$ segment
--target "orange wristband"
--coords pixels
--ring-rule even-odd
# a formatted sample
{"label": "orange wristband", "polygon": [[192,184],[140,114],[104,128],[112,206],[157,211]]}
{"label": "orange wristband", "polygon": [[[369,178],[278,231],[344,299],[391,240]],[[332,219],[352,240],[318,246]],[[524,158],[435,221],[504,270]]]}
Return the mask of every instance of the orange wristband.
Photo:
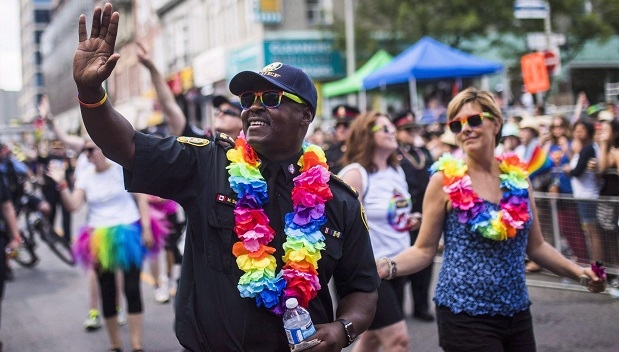
{"label": "orange wristband", "polygon": [[82,106],[86,108],[96,108],[104,104],[108,97],[107,92],[104,88],[104,93],[105,93],[103,97],[99,102],[90,104],[88,103],[84,103],[84,102],[80,100],[79,95],[77,97],[80,104]]}

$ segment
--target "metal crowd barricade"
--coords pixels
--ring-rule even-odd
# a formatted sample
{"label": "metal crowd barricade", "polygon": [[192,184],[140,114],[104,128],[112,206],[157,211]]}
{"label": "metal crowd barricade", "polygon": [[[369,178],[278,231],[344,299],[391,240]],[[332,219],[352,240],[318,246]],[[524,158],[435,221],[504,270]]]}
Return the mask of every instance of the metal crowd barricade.
{"label": "metal crowd barricade", "polygon": [[[597,260],[602,260],[607,268],[607,273],[615,275],[619,274],[619,197],[600,197],[596,199],[576,199],[571,195],[551,193],[534,192],[534,196],[543,235],[546,241],[550,243],[567,257],[573,259],[582,264],[589,264]],[[581,212],[595,213],[595,217],[593,230],[598,230],[597,235],[587,232],[579,213],[579,206]],[[592,241],[596,241],[596,236],[601,242],[602,258],[592,258]]]}

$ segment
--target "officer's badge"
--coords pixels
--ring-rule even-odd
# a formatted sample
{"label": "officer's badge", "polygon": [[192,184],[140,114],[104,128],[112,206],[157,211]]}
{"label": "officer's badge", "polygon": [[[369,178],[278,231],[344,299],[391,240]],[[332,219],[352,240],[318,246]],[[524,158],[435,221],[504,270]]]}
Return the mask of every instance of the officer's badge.
{"label": "officer's badge", "polygon": [[179,136],[181,137],[177,137],[177,141],[181,143],[187,144],[200,147],[205,146],[209,144],[209,140],[202,138],[193,137]]}
{"label": "officer's badge", "polygon": [[363,206],[360,202],[360,206],[361,218],[367,230],[369,231],[369,229],[366,212],[365,211]]}

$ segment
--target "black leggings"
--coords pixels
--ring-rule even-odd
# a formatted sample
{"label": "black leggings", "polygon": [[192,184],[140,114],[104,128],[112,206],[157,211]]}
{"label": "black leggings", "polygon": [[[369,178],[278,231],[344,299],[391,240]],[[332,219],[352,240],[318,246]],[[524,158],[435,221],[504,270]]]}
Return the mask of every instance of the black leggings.
{"label": "black leggings", "polygon": [[[103,318],[109,318],[117,315],[116,297],[117,289],[114,271],[102,271],[100,268],[97,273],[100,289],[103,311]],[[141,268],[137,267],[131,267],[130,269],[123,271],[124,283],[124,289],[127,302],[127,310],[129,314],[136,314],[141,313],[143,309],[140,288],[140,280]]]}

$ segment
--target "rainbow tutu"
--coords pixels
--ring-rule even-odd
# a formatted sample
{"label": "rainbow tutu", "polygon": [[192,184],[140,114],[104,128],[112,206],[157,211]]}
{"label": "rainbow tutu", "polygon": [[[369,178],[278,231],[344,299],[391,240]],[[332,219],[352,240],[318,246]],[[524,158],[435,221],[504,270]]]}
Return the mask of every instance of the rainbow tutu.
{"label": "rainbow tutu", "polygon": [[140,267],[143,259],[147,253],[147,249],[143,246],[141,235],[142,229],[139,221],[135,223],[110,227],[83,227],[80,232],[78,239],[73,246],[73,250],[77,263],[87,268],[93,267],[96,264],[100,265],[104,271],[113,271],[117,269],[127,270],[132,267]]}

